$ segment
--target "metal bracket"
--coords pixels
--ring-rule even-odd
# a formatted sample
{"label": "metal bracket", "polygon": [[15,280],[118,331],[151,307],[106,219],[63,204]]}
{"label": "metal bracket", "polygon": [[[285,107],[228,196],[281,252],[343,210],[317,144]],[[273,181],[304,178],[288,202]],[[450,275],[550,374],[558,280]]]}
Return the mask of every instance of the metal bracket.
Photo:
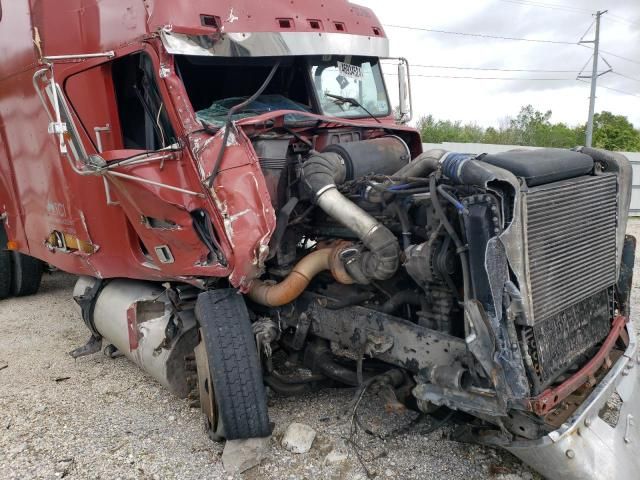
{"label": "metal bracket", "polygon": [[103,151],[103,147],[101,135],[102,132],[111,132],[111,128],[110,124],[107,123],[104,127],[96,126],[95,125],[94,130],[96,138],[96,144],[98,152],[98,153],[102,153]]}
{"label": "metal bracket", "polygon": [[98,339],[102,338],[100,334],[95,327],[93,320],[93,315],[97,298],[102,289],[107,285],[108,281],[101,279],[97,279],[92,287],[86,289],[85,293],[77,297],[74,297],[74,299],[81,309],[81,314],[84,322],[92,333],[92,335]]}

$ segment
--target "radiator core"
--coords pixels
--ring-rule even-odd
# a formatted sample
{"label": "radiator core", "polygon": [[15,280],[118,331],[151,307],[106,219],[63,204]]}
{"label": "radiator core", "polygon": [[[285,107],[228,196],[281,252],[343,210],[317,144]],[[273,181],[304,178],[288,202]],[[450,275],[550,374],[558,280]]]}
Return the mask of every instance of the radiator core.
{"label": "radiator core", "polygon": [[533,319],[531,323],[536,324],[556,315],[567,308],[615,284],[616,280],[617,189],[617,179],[615,175],[604,175],[580,177],[531,189],[526,195],[526,247]]}

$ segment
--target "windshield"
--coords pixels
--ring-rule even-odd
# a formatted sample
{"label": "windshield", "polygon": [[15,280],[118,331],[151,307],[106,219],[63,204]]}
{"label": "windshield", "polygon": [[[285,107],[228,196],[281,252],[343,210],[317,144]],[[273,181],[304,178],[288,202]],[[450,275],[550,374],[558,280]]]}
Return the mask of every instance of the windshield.
{"label": "windshield", "polygon": [[[308,58],[310,72],[316,94],[322,113],[333,116],[353,118],[358,117],[369,117],[367,111],[376,116],[386,116],[390,114],[389,102],[383,80],[378,58],[353,56],[319,56]],[[334,95],[355,100],[359,105],[353,102],[344,101],[328,95]]]}

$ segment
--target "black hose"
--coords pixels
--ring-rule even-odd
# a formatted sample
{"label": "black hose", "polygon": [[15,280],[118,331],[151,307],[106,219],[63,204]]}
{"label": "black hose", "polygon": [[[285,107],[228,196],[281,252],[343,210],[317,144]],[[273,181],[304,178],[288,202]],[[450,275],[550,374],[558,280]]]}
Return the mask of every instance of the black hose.
{"label": "black hose", "polygon": [[468,210],[455,196],[449,193],[444,189],[443,185],[439,185],[437,188],[437,192],[441,194],[443,198],[450,202],[458,211],[467,215],[470,214]]}
{"label": "black hose", "polygon": [[464,301],[467,302],[470,298],[469,266],[467,259],[467,248],[461,241],[455,230],[447,218],[438,198],[438,192],[436,182],[436,175],[432,174],[430,177],[431,200],[436,214],[442,224],[456,246],[456,251],[460,257],[463,279],[463,289]]}
{"label": "black hose", "polygon": [[399,308],[406,304],[421,306],[423,302],[424,298],[424,293],[422,294],[407,290],[406,291],[402,291],[395,294],[388,300],[383,304],[381,308],[384,313],[390,314],[394,312]]}
{"label": "black hose", "polygon": [[226,147],[230,130],[233,124],[233,115],[237,112],[253,102],[262,94],[273,78],[280,65],[280,60],[278,60],[272,68],[269,74],[261,86],[253,95],[242,102],[230,108],[227,117],[222,144],[215,163],[211,173],[207,180],[208,188],[212,188],[214,180],[219,171]]}
{"label": "black hose", "polygon": [[340,309],[355,305],[358,305],[370,299],[374,296],[372,292],[359,292],[354,294],[345,294],[340,300],[328,302],[325,308],[332,310],[340,310]]}
{"label": "black hose", "polygon": [[402,229],[402,237],[403,249],[406,250],[410,246],[411,242],[411,223],[408,214],[407,210],[402,208],[398,202],[395,202],[392,207],[401,225]]}

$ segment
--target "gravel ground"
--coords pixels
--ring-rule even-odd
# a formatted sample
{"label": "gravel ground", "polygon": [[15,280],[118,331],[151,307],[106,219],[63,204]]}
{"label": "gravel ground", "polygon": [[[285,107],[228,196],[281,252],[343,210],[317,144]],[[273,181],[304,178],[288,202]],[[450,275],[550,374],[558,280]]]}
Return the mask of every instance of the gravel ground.
{"label": "gravel ground", "polygon": [[[348,389],[327,389],[317,393],[287,398],[273,395],[270,399],[270,416],[275,425],[269,456],[262,464],[240,475],[226,473],[221,464],[222,445],[211,442],[204,432],[199,410],[176,398],[125,358],[112,359],[100,354],[73,360],[67,353],[87,340],[88,334],[70,297],[75,278],[60,272],[45,276],[40,293],[35,297],[10,299],[0,303],[0,478],[83,478],[198,479],[202,478],[247,479],[364,479],[368,476],[357,456],[363,457],[370,474],[378,478],[419,479],[535,479],[540,478],[512,456],[499,450],[449,441],[446,435],[454,428],[449,423],[434,433],[423,435],[418,430],[428,428],[428,422],[401,434],[383,435],[403,428],[416,417],[413,413],[391,414],[385,412],[381,400],[366,394],[360,410],[363,423],[383,438],[361,433],[354,438],[360,449],[345,446],[350,426],[349,418],[341,415],[354,393]],[[290,422],[306,423],[316,429],[317,437],[310,452],[303,454],[290,453],[280,446],[279,441]],[[348,452],[346,461],[327,465],[324,458],[333,449]],[[640,277],[635,277],[633,294],[634,306],[640,299]],[[632,221],[628,233],[640,235],[640,222]]]}

